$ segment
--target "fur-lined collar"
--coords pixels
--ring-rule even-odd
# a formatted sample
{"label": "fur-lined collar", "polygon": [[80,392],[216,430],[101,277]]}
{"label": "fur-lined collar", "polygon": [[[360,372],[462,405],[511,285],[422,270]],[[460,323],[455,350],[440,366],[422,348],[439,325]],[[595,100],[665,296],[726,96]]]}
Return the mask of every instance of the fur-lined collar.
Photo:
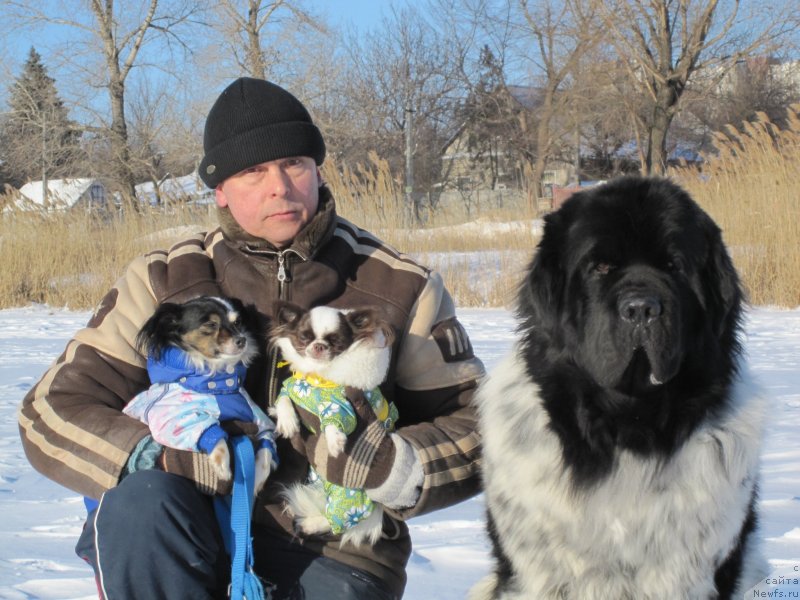
{"label": "fur-lined collar", "polygon": [[254,236],[243,230],[233,217],[227,207],[223,208],[217,207],[218,218],[221,230],[226,238],[240,248],[252,251],[263,251],[276,252],[290,249],[308,258],[312,257],[331,237],[335,228],[336,216],[335,202],[328,188],[324,185],[319,188],[319,205],[317,211],[310,221],[301,230],[288,248],[278,248],[266,240]]}

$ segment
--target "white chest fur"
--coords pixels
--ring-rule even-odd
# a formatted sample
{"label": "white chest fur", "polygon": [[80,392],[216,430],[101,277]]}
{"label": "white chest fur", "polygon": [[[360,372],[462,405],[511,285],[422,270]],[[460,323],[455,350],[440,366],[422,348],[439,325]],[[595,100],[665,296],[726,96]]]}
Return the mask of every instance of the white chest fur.
{"label": "white chest fur", "polygon": [[[486,497],[504,552],[513,565],[518,590],[506,594],[503,598],[626,599],[637,600],[708,599],[714,592],[713,576],[717,565],[736,543],[757,479],[765,400],[746,376],[736,384],[730,411],[723,420],[701,427],[669,461],[643,458],[622,450],[612,471],[595,486],[585,491],[575,491],[561,461],[561,442],[549,428],[549,417],[542,405],[538,387],[528,379],[516,353],[507,358],[481,386],[477,399],[483,438]],[[757,571],[742,578],[755,581],[760,574],[755,554],[744,561]]]}

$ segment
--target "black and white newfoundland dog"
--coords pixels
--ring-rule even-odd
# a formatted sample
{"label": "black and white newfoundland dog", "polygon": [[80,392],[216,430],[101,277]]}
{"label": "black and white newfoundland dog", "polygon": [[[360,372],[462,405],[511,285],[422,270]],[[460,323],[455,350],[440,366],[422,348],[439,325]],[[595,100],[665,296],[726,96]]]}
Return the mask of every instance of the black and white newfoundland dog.
{"label": "black and white newfoundland dog", "polygon": [[519,337],[510,355],[485,379],[476,398],[484,444],[483,473],[490,534],[496,569],[473,588],[470,599],[658,600],[737,599],[764,574],[767,568],[756,547],[756,491],[765,400],[746,373],[739,339],[742,302],[740,283],[715,223],[682,189],[664,179],[627,177],[575,194],[560,209],[546,217],[543,236],[520,291],[518,303]]}

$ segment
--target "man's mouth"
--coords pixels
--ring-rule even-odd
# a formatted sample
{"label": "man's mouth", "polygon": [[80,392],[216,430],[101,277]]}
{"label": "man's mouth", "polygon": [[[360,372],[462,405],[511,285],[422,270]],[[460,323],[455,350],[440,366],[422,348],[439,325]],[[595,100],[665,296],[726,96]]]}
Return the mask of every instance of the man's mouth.
{"label": "man's mouth", "polygon": [[275,219],[279,220],[292,219],[296,217],[296,211],[292,210],[283,211],[274,213],[268,216],[268,219]]}

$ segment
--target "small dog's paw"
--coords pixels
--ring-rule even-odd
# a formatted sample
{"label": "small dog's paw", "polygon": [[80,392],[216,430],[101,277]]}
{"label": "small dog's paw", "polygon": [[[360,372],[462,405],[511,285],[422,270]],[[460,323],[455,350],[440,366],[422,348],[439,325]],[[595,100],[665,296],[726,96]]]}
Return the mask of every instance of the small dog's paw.
{"label": "small dog's paw", "polygon": [[298,417],[291,402],[287,397],[279,399],[274,408],[270,410],[270,413],[276,421],[276,431],[281,437],[290,438],[298,434],[300,429],[300,422]]}
{"label": "small dog's paw", "polygon": [[208,456],[208,460],[218,477],[223,480],[227,480],[231,479],[232,475],[230,468],[230,453],[226,439],[220,439],[217,443]]}
{"label": "small dog's paw", "polygon": [[256,453],[255,470],[254,493],[258,494],[268,478],[272,468],[271,461],[271,453],[267,448],[262,448]]}
{"label": "small dog's paw", "polygon": [[325,437],[327,444],[328,452],[331,457],[336,458],[344,449],[347,438],[346,434],[333,425],[327,425],[325,428]]}
{"label": "small dog's paw", "polygon": [[325,516],[312,516],[308,517],[296,517],[293,522],[295,530],[305,535],[316,535],[328,533],[331,531],[331,527]]}

